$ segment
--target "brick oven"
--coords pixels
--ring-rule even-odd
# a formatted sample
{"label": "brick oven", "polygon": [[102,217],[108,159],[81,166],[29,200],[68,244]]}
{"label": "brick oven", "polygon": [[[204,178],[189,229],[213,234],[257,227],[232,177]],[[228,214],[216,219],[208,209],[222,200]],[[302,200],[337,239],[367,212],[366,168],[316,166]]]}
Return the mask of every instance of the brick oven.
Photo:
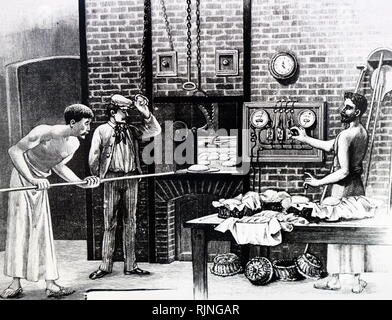
{"label": "brick oven", "polygon": [[[166,263],[176,260],[191,260],[190,230],[183,227],[183,223],[188,220],[210,214],[215,213],[211,203],[216,199],[233,197],[247,189],[247,183],[243,184],[246,175],[239,175],[223,174],[218,172],[213,174],[192,173],[176,175],[172,178],[161,178],[155,179],[153,200],[154,206],[154,216],[150,214],[150,219],[154,221],[154,236],[150,245],[155,246],[149,250],[154,255],[153,259],[157,262]],[[164,143],[160,151],[163,160],[163,164],[155,163],[155,172],[163,172],[171,170],[178,170],[182,171],[191,165],[197,162],[197,142],[198,130],[206,124],[206,120],[198,106],[203,104],[210,114],[214,113],[214,125],[218,128],[224,129],[228,132],[232,129],[237,129],[241,127],[241,97],[221,97],[217,96],[203,97],[194,97],[159,97],[155,98],[154,110],[158,121],[163,124],[169,122],[169,126],[163,125],[163,140],[172,141],[171,123],[173,119],[185,123],[193,134],[192,139],[193,156],[184,163],[173,157],[173,164],[166,156],[168,151],[171,155],[175,154],[174,149],[178,146],[174,141],[173,150],[168,150],[168,146]],[[213,242],[210,246],[211,255],[230,250],[230,243],[220,244]],[[238,144],[238,151],[241,151],[241,144]],[[242,139],[239,134],[238,141]]]}
{"label": "brick oven", "polygon": [[[155,203],[155,216],[156,262],[166,263],[176,260],[191,260],[190,230],[183,227],[183,223],[189,220],[206,215],[216,213],[211,202],[222,198],[228,198],[233,197],[243,192],[243,176],[230,176],[223,174],[192,174],[179,175],[174,179],[157,179],[155,183],[156,184]],[[219,244],[212,242],[209,247],[211,256],[217,253],[227,252],[230,248],[230,243]]]}

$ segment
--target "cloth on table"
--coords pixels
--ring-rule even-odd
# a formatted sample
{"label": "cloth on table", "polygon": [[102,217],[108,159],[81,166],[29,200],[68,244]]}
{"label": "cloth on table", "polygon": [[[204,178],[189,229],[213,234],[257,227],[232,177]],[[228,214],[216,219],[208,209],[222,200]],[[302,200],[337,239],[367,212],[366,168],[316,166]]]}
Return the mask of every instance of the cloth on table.
{"label": "cloth on table", "polygon": [[375,201],[367,197],[360,195],[362,196],[356,196],[344,197],[340,199],[335,197],[331,197],[325,198],[323,202],[320,204],[313,203],[312,217],[316,217],[322,219],[326,221],[337,221],[341,219],[351,220],[352,219],[361,219],[374,217],[376,209],[378,205]]}
{"label": "cloth on table", "polygon": [[212,204],[215,208],[225,207],[230,211],[234,211],[235,209],[239,211],[243,211],[246,207],[252,211],[256,211],[261,209],[261,204],[259,194],[256,192],[249,191],[244,195],[240,194],[235,197],[231,199],[219,199],[219,201],[213,201]]}
{"label": "cloth on table", "polygon": [[282,241],[281,230],[291,232],[295,224],[309,224],[306,219],[289,214],[285,214],[277,211],[266,210],[251,216],[246,216],[240,219],[231,217],[226,219],[214,229],[224,233],[229,230],[238,244],[249,244],[269,246],[279,245]]}

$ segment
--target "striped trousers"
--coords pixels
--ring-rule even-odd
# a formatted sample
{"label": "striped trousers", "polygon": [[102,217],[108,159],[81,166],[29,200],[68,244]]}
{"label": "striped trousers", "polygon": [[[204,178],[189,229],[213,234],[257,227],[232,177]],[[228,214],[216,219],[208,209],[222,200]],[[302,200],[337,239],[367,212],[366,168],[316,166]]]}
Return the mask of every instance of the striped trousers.
{"label": "striped trousers", "polygon": [[[104,233],[102,247],[102,260],[99,269],[108,272],[112,272],[113,262],[113,256],[115,248],[115,236],[117,225],[117,219],[119,206],[122,201],[123,215],[123,243],[124,265],[124,271],[129,271],[137,267],[135,253],[136,219],[137,198],[138,190],[138,186],[139,178],[119,181],[109,182],[104,184]],[[107,172],[105,178],[117,177],[125,175],[122,173]]]}

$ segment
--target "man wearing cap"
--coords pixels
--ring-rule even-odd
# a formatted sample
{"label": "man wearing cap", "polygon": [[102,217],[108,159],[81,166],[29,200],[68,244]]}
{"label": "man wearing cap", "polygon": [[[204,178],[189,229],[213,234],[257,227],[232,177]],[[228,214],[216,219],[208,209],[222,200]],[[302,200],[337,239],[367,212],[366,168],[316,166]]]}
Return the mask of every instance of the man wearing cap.
{"label": "man wearing cap", "polygon": [[[93,135],[89,157],[89,164],[91,172],[101,178],[121,177],[128,175],[134,175],[142,173],[140,165],[138,140],[147,139],[159,135],[161,131],[161,127],[148,108],[148,99],[141,95],[136,95],[134,100],[128,99],[121,95],[117,94],[111,97],[111,102],[107,108],[108,122],[97,127]],[[104,203],[103,207],[104,217],[104,233],[102,245],[102,261],[98,269],[90,274],[89,278],[93,280],[103,277],[112,272],[118,209],[121,201],[123,209],[123,242],[124,264],[124,275],[146,275],[150,273],[137,267],[135,253],[136,217],[138,186],[138,178],[104,183]],[[142,115],[143,123],[137,126],[127,124],[126,120],[131,107],[135,107]]]}
{"label": "man wearing cap", "polygon": [[[366,130],[361,123],[361,118],[367,109],[367,99],[362,95],[348,91],[344,95],[344,102],[340,111],[341,121],[347,128],[340,132],[335,139],[324,141],[307,136],[304,129],[296,127],[299,134],[292,138],[328,152],[333,151],[335,155],[333,162],[333,172],[321,179],[317,179],[308,173],[309,177],[305,179],[304,186],[308,185],[316,187],[332,184],[331,197],[338,199],[365,195],[365,190],[361,178],[362,170],[362,163],[366,153],[368,142],[368,135]],[[354,274],[354,280],[352,292],[357,293],[361,293],[366,286],[366,282],[360,278],[360,273],[364,272],[365,260],[365,245],[328,244],[327,257],[327,270],[330,276],[317,282],[314,287],[318,289],[337,290],[341,288],[339,274],[346,273]],[[359,215],[359,212],[352,212],[352,218],[356,219],[355,214]]]}

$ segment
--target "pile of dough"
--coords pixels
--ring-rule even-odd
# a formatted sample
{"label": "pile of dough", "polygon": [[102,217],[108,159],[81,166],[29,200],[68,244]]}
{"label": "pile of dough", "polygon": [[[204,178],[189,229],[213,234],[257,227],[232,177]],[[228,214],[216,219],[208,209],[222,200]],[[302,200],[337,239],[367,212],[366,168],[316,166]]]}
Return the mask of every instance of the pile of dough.
{"label": "pile of dough", "polygon": [[242,197],[243,199],[242,193],[234,198],[228,199],[221,199],[218,201],[213,201],[212,204],[215,208],[224,207],[226,207],[229,211],[233,211],[235,209],[239,210],[237,211],[241,211],[244,209],[245,205],[245,204],[242,203]]}
{"label": "pile of dough", "polygon": [[374,217],[377,208],[380,204],[376,201],[367,197],[363,196],[351,196],[349,197],[344,197],[340,199],[332,197],[325,198],[323,202],[319,205],[315,204],[315,208],[313,211],[312,216],[329,221],[337,221],[341,219],[349,220],[354,219],[361,219]]}
{"label": "pile of dough", "polygon": [[209,170],[209,167],[205,165],[199,164],[194,164],[196,165],[192,165],[186,170],[193,172],[204,172]]}
{"label": "pile of dough", "polygon": [[253,211],[257,211],[257,210],[261,209],[261,203],[260,198],[258,193],[256,192],[249,191],[244,195],[242,199],[242,203],[246,205],[247,207]]}
{"label": "pile of dough", "polygon": [[280,191],[278,192],[274,190],[266,190],[265,192],[261,193],[260,194],[260,200],[264,202],[280,202],[285,199],[288,198],[290,198],[290,196],[287,192],[283,191]]}

